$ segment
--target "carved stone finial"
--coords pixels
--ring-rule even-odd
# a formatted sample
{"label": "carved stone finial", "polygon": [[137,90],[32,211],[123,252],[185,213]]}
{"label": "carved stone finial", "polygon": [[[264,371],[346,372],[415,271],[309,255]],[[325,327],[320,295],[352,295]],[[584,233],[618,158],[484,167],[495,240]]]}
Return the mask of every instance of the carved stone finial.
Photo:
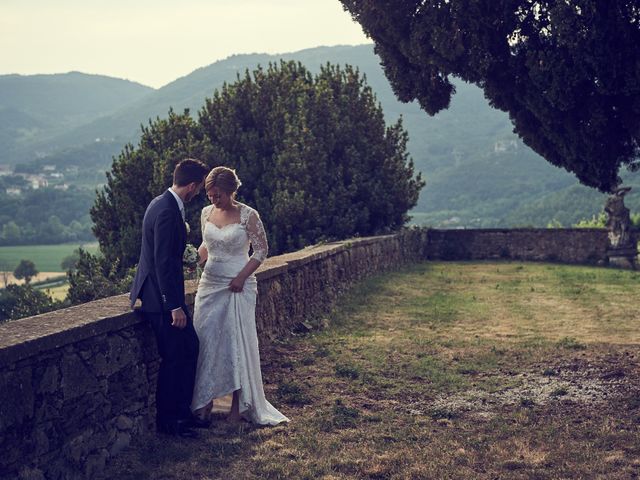
{"label": "carved stone finial", "polygon": [[636,263],[637,251],[637,247],[631,234],[631,226],[630,211],[624,204],[624,197],[631,189],[631,187],[619,187],[607,198],[604,210],[608,216],[606,225],[610,244],[609,256],[609,260],[611,264],[627,268],[634,268]]}
{"label": "carved stone finial", "polygon": [[610,242],[611,248],[627,248],[631,246],[630,227],[631,227],[630,212],[628,208],[624,205],[624,197],[632,187],[623,187],[615,190],[613,194],[608,197],[604,209],[608,216],[606,225]]}

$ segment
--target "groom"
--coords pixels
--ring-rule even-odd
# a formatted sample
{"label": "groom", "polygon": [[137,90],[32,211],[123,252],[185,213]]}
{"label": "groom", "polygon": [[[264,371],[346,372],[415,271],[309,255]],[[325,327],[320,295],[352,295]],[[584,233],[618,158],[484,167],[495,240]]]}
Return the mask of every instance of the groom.
{"label": "groom", "polygon": [[190,408],[194,384],[199,346],[199,342],[185,302],[183,267],[182,259],[187,237],[183,205],[199,194],[209,169],[204,163],[193,159],[185,159],[178,163],[173,173],[173,186],[152,200],[145,212],[142,228],[142,245],[136,274],[130,294],[131,307],[139,297],[142,302],[141,311],[144,318],[150,323],[155,335],[161,360],[157,381],[156,400],[157,415],[156,422],[158,432],[185,437],[196,436],[190,428],[206,426],[192,415]]}

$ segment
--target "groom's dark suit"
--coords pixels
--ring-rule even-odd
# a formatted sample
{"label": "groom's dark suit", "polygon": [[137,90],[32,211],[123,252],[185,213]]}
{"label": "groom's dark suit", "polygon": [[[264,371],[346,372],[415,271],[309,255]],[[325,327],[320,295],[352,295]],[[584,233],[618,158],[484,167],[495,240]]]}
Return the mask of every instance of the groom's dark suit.
{"label": "groom's dark suit", "polygon": [[[142,302],[141,312],[150,323],[155,333],[161,360],[156,393],[157,423],[160,430],[177,431],[180,423],[191,418],[190,406],[193,392],[199,345],[198,339],[185,302],[184,281],[182,259],[186,243],[186,228],[177,201],[171,192],[167,191],[151,201],[145,213],[142,228],[142,246],[138,265],[130,296],[132,308],[138,297]],[[171,311],[181,307],[188,317],[186,327],[182,329],[171,326],[172,318]]]}

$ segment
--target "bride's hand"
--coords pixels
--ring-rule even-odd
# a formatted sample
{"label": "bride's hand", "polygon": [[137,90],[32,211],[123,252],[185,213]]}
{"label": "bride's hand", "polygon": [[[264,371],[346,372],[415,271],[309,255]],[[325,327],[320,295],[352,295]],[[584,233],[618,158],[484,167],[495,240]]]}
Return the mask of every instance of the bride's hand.
{"label": "bride's hand", "polygon": [[232,292],[239,293],[237,292],[242,292],[245,279],[240,276],[236,276],[229,284],[229,288]]}

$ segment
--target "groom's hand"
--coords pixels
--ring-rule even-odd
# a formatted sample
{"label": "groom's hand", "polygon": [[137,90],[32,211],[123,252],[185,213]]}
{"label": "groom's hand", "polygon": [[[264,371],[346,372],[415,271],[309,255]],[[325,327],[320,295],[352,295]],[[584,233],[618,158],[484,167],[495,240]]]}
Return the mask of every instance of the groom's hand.
{"label": "groom's hand", "polygon": [[182,329],[186,327],[187,321],[187,317],[181,307],[171,311],[172,321],[171,325],[177,328]]}

